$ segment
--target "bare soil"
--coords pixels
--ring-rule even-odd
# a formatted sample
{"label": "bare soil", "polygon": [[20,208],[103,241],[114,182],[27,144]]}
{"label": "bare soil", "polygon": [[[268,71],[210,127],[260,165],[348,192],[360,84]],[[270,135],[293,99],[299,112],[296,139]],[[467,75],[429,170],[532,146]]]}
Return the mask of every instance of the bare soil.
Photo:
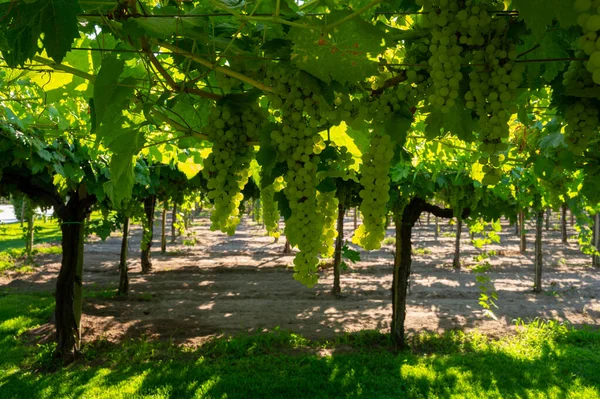
{"label": "bare soil", "polygon": [[[342,296],[330,295],[333,275],[331,268],[322,270],[319,284],[313,289],[306,288],[292,278],[292,256],[283,254],[284,237],[277,243],[265,235],[261,226],[245,218],[233,237],[210,231],[208,218],[198,218],[189,237],[178,237],[165,254],[160,254],[160,223],[156,223],[152,274],[141,274],[139,258],[140,228],[133,228],[129,258],[131,292],[128,298],[118,298],[112,294],[118,286],[118,263],[121,238],[116,235],[104,242],[92,239],[85,246],[84,288],[88,294],[84,304],[83,333],[84,341],[103,339],[115,341],[142,336],[195,345],[215,335],[279,328],[300,333],[309,338],[331,338],[340,333],[372,329],[388,332],[391,315],[392,245],[369,253],[361,252],[362,260],[342,275]],[[496,320],[486,317],[478,301],[480,293],[474,274],[469,268],[479,251],[469,244],[469,233],[463,233],[461,254],[464,266],[459,272],[451,268],[454,244],[453,229],[446,221],[440,223],[442,231],[438,240],[434,239],[434,217],[428,226],[424,216],[421,224],[414,229],[413,240],[414,255],[406,327],[410,332],[433,331],[439,332],[451,329],[477,330],[496,337],[514,332],[514,320],[551,319],[568,322],[576,326],[589,325],[597,328],[600,324],[600,270],[591,268],[591,258],[579,252],[574,230],[569,228],[571,239],[562,245],[557,220],[544,234],[544,293],[533,294],[533,229],[530,225],[528,253],[520,254],[514,227],[504,224],[501,246],[489,246],[500,254],[492,260],[493,268],[489,273],[498,295]],[[8,287],[20,292],[53,290],[60,265],[60,255],[46,255],[37,259],[40,265],[34,273],[0,277],[0,289]],[[348,217],[345,231],[353,232],[353,220]],[[49,326],[42,326],[40,331],[50,331]],[[194,238],[197,244],[189,245]]]}

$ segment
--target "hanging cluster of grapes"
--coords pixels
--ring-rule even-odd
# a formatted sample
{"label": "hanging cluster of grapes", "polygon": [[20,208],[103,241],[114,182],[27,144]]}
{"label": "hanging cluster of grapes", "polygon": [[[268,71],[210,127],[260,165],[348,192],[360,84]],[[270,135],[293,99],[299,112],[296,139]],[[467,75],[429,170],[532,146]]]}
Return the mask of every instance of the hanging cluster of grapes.
{"label": "hanging cluster of grapes", "polygon": [[329,192],[319,192],[317,196],[317,209],[322,214],[323,220],[323,224],[321,238],[321,247],[320,252],[323,257],[329,257],[333,256],[335,248],[334,243],[338,233],[336,229],[337,213],[339,203],[334,190]]}
{"label": "hanging cluster of grapes", "polygon": [[319,155],[327,145],[319,134],[318,126],[327,121],[322,116],[320,103],[322,98],[307,87],[303,87],[297,71],[282,67],[267,70],[264,84],[275,86],[277,94],[269,93],[267,97],[272,108],[280,110],[277,116],[281,121],[279,130],[272,130],[271,137],[280,157],[286,160],[288,169],[284,177],[286,185],[284,192],[289,203],[292,216],[286,221],[285,232],[290,244],[299,248],[294,261],[294,278],[309,287],[314,285],[318,279],[317,273],[321,246],[321,237],[323,221],[320,213],[315,211],[317,207],[317,166],[320,161]]}
{"label": "hanging cluster of grapes", "polygon": [[218,105],[211,110],[208,119],[208,124],[204,131],[213,143],[212,151],[204,163],[203,176],[207,180],[208,196],[214,203],[214,210],[211,215],[211,231],[219,230],[232,236],[237,226],[240,222],[239,211],[239,206],[244,197],[241,191],[245,186],[251,173],[250,164],[255,154],[254,147],[248,142],[257,141],[260,130],[266,120],[265,112],[256,104],[240,106],[236,104],[235,106],[223,105]]}
{"label": "hanging cluster of grapes", "polygon": [[263,217],[263,221],[268,234],[277,240],[280,236],[279,225],[280,215],[277,203],[274,197],[276,192],[278,192],[282,190],[284,186],[284,182],[283,177],[280,176],[275,179],[273,183],[261,190],[261,197]]}
{"label": "hanging cluster of grapes", "polygon": [[458,45],[458,37],[457,32],[459,27],[457,16],[459,9],[459,0],[433,0],[431,1],[423,1],[424,10],[428,13],[426,19],[427,24],[431,27],[431,44],[429,48],[431,55],[428,61],[432,83],[432,92],[428,98],[430,104],[439,107],[442,113],[449,113],[459,95],[459,86],[462,79],[461,67],[462,57],[461,59],[462,47]]}
{"label": "hanging cluster of grapes", "polygon": [[600,38],[599,34],[600,28],[600,13],[598,9],[600,1],[584,0],[577,0],[574,4],[575,10],[579,12],[578,23],[584,32],[578,41],[578,50],[574,56],[579,59],[571,61],[568,69],[563,76],[563,82],[567,95],[574,97],[564,112],[564,117],[567,124],[565,128],[565,141],[574,152],[581,153],[586,150],[590,141],[598,136],[598,130],[599,114],[598,109],[600,104],[597,98],[581,98],[577,96],[579,92],[583,92],[586,88],[590,88],[600,84]]}
{"label": "hanging cluster of grapes", "polygon": [[394,146],[389,135],[381,135],[376,133],[372,138],[368,152],[364,153],[362,159],[360,184],[364,187],[359,194],[361,198],[360,210],[363,217],[363,223],[356,231],[351,241],[367,250],[380,249],[382,240],[385,236],[385,228],[387,212],[386,207],[389,200],[390,179],[389,174],[390,164],[394,154]]}

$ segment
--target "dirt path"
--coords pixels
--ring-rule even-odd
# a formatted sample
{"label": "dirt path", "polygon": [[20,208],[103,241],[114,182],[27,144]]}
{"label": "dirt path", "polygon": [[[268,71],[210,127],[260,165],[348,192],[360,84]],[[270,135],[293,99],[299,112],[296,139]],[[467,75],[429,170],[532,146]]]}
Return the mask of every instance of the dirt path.
{"label": "dirt path", "polygon": [[[362,254],[362,261],[342,276],[343,295],[338,298],[329,294],[332,283],[332,270],[322,270],[320,283],[313,289],[307,289],[292,279],[291,256],[282,256],[283,240],[275,245],[253,221],[244,220],[234,238],[208,230],[208,220],[203,218],[194,229],[195,246],[182,245],[182,239],[170,246],[166,255],[158,253],[158,240],[154,245],[152,274],[140,274],[139,257],[139,228],[133,230],[130,257],[131,296],[127,299],[114,298],[111,293],[118,285],[117,265],[121,238],[113,237],[104,242],[94,241],[86,244],[84,284],[87,292],[93,292],[84,305],[83,336],[86,341],[103,338],[113,341],[142,335],[194,344],[216,334],[265,329],[281,328],[301,333],[310,338],[330,338],[341,331],[353,332],[368,329],[389,330],[392,269],[391,245],[380,251]],[[573,324],[600,326],[600,271],[588,268],[589,258],[578,251],[576,241],[561,245],[559,229],[545,231],[545,247],[544,294],[531,294],[533,276],[533,244],[526,255],[519,254],[514,228],[504,227],[501,246],[496,247],[502,255],[493,260],[494,269],[489,273],[499,296],[496,321],[485,317],[478,303],[479,292],[474,275],[466,267],[461,271],[451,270],[454,237],[445,223],[439,241],[433,239],[433,223],[429,226],[418,226],[413,237],[414,248],[425,248],[432,252],[414,256],[407,322],[408,331],[460,329],[476,329],[492,335],[502,335],[513,331],[513,320],[541,318],[568,321]],[[45,256],[37,273],[0,281],[0,288],[9,287],[20,290],[52,290],[59,267],[59,256]],[[470,244],[466,232],[463,236],[463,259],[468,266],[477,252]],[[346,229],[352,231],[352,220],[348,219]]]}

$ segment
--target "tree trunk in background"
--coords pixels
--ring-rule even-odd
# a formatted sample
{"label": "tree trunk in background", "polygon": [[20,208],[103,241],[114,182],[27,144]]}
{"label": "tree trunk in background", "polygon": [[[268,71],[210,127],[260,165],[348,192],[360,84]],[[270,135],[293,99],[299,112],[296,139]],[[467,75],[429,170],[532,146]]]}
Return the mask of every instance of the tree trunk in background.
{"label": "tree trunk in background", "polygon": [[165,202],[163,202],[162,217],[161,224],[161,253],[164,254],[166,253],[167,240],[166,239],[166,228],[167,210],[168,204],[165,200]]}
{"label": "tree trunk in background", "polygon": [[542,242],[542,235],[544,216],[544,211],[540,209],[537,213],[536,224],[535,254],[535,261],[534,265],[535,273],[534,288],[534,292],[538,293],[542,292],[542,276],[543,256],[542,251],[543,247]]}
{"label": "tree trunk in background", "polygon": [[30,253],[33,249],[34,243],[34,236],[35,232],[34,227],[34,214],[33,209],[27,216],[27,221],[26,232],[25,239],[26,237],[25,249],[26,253]]}
{"label": "tree trunk in background", "polygon": [[520,225],[520,251],[521,253],[525,253],[527,248],[526,239],[525,217],[524,212],[522,209],[519,213],[519,220],[518,225]]}
{"label": "tree trunk in background", "polygon": [[575,219],[574,214],[571,209],[569,212],[570,214],[570,225],[571,227],[574,226],[575,222]]}
{"label": "tree trunk in background", "polygon": [[143,224],[144,229],[141,248],[141,265],[143,274],[151,271],[152,265],[150,259],[151,248],[153,239],[154,213],[155,213],[156,198],[154,195],[144,199],[144,204],[145,220]]}
{"label": "tree trunk in background", "polygon": [[285,254],[289,254],[292,253],[291,246],[286,236],[286,241],[284,247],[283,253]]}
{"label": "tree trunk in background", "polygon": [[567,207],[566,203],[563,203],[561,207],[561,231],[562,243],[567,243],[567,224],[566,220],[567,216]]}
{"label": "tree trunk in background", "polygon": [[434,217],[435,223],[434,238],[437,242],[439,238],[439,221],[437,216]]}
{"label": "tree trunk in background", "polygon": [[340,268],[342,257],[342,249],[344,241],[344,223],[345,209],[342,203],[339,203],[338,208],[338,214],[337,227],[338,235],[336,239],[333,268],[334,272],[334,282],[332,292],[332,294],[336,295],[341,293],[340,276]]}
{"label": "tree trunk in background", "polygon": [[551,209],[549,208],[546,209],[545,222],[545,229],[549,231],[550,225]]}
{"label": "tree trunk in background", "polygon": [[518,217],[518,218],[515,222],[515,226],[514,224],[515,230],[515,234],[516,236],[520,236],[520,219],[521,215],[519,212]]}
{"label": "tree trunk in background", "polygon": [[120,254],[119,273],[119,282],[118,295],[127,295],[129,286],[128,271],[127,263],[128,249],[128,245],[129,227],[130,219],[126,217],[123,224],[123,235]]}
{"label": "tree trunk in background", "polygon": [[457,228],[455,242],[455,249],[453,261],[453,268],[455,269],[459,269],[461,268],[460,259],[460,244],[462,229],[463,222],[461,218],[457,216],[457,225],[456,223]]}
{"label": "tree trunk in background", "polygon": [[176,236],[176,232],[177,212],[177,203],[174,203],[173,208],[172,215],[171,234],[171,243],[175,242]]}
{"label": "tree trunk in background", "polygon": [[84,239],[84,223],[87,209],[80,209],[80,202],[74,195],[69,201],[61,215],[62,221],[61,227],[62,235],[62,257],[61,268],[57,280],[55,317],[56,321],[57,343],[56,356],[63,359],[67,362],[72,360],[80,348],[80,329],[82,302],[82,286]]}
{"label": "tree trunk in background", "polygon": [[24,225],[25,218],[26,214],[27,200],[25,196],[23,196],[22,199],[20,225],[20,227],[23,227]]}
{"label": "tree trunk in background", "polygon": [[356,231],[358,227],[358,209],[356,206],[354,209],[354,221],[353,219],[354,225],[354,230]]}
{"label": "tree trunk in background", "polygon": [[[594,215],[593,220],[593,244],[595,248],[600,250],[600,212]],[[594,255],[592,259],[592,264],[595,268],[600,266],[600,256],[598,256]]]}

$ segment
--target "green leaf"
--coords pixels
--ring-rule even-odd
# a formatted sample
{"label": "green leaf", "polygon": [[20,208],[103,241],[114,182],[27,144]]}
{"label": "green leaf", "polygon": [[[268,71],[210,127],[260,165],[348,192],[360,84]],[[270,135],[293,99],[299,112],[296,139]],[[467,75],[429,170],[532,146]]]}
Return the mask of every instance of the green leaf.
{"label": "green leaf", "polygon": [[408,131],[411,127],[413,120],[414,120],[413,115],[406,106],[406,109],[395,112],[387,116],[387,118],[383,125],[385,133],[391,137],[393,142],[400,146],[404,146],[407,136]]}
{"label": "green leaf", "polygon": [[112,187],[107,192],[114,203],[119,206],[123,200],[130,198],[135,180],[134,178],[135,156],[141,149],[144,142],[144,138],[142,133],[138,131],[121,130],[117,137],[111,141],[110,148],[114,153],[112,157],[110,165],[111,181]]}
{"label": "green leaf", "polygon": [[519,16],[523,19],[534,36],[539,38],[543,35],[547,28],[547,26],[551,24],[555,14],[555,10],[548,4],[549,0],[513,0],[513,7],[519,11]]}
{"label": "green leaf", "polygon": [[41,29],[43,35],[42,42],[47,53],[55,62],[60,64],[73,44],[74,40],[80,37],[78,21],[78,16],[81,11],[78,0],[45,0],[46,5],[43,9],[41,16],[43,23]]}
{"label": "green leaf", "polygon": [[278,207],[280,214],[284,217],[284,221],[290,218],[292,214],[291,208],[290,208],[288,199],[287,198],[283,192],[284,191],[279,191],[274,194],[274,200],[277,201]]}
{"label": "green leaf", "polygon": [[356,262],[361,260],[360,256],[360,252],[353,250],[348,247],[348,245],[344,245],[342,249],[342,254],[343,258],[347,259],[353,263],[357,263]]}
{"label": "green leaf", "polygon": [[94,85],[94,93],[93,98],[96,111],[96,120],[99,125],[103,122],[107,108],[113,103],[113,98],[117,90],[117,86],[120,76],[123,72],[125,64],[124,60],[120,60],[114,55],[109,55],[104,58],[99,72]]}
{"label": "green leaf", "polygon": [[445,114],[436,108],[432,109],[425,121],[426,125],[425,132],[427,139],[433,139],[449,132],[461,139],[465,141],[472,141],[475,128],[475,122],[472,117],[470,111],[463,107],[458,106],[451,109],[449,113]]}
{"label": "green leaf", "polygon": [[334,179],[330,177],[327,177],[317,185],[316,188],[319,192],[323,193],[336,191],[337,187]]}
{"label": "green leaf", "polygon": [[[293,27],[288,34],[288,38],[294,42],[292,61],[300,68],[328,83],[333,79],[343,84],[349,82],[355,83],[377,73],[377,64],[375,60],[380,53],[384,40],[384,33],[379,29],[359,18],[355,18],[335,27],[326,34],[319,29],[306,29]],[[326,22],[330,24],[350,15],[350,11],[335,11],[328,15]],[[313,18],[307,23],[316,23]]]}

